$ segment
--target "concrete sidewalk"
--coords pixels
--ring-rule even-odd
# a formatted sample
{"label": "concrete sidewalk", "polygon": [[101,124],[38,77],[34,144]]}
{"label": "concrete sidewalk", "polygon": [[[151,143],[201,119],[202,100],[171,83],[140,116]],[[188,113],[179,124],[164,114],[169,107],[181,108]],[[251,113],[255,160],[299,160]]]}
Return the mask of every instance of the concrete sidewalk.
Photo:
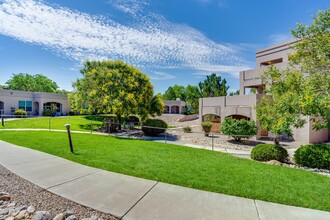
{"label": "concrete sidewalk", "polygon": [[289,206],[209,192],[192,189],[143,179],[106,171],[89,167],[79,164],[54,156],[26,148],[20,147],[0,141],[0,163],[7,168],[25,179],[42,187],[49,191],[78,203],[92,208],[127,220],[132,219],[215,219],[238,220],[242,219],[261,220],[283,219],[315,220],[330,219],[330,212],[319,211],[310,209]]}

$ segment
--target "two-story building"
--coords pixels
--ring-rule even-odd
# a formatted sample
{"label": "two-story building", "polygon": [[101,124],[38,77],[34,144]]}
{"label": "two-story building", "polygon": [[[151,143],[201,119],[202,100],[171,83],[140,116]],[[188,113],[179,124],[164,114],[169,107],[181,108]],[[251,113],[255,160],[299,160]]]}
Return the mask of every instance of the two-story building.
{"label": "two-story building", "polygon": [[[213,115],[217,117],[222,121],[227,117],[252,119],[256,121],[257,117],[255,108],[258,101],[263,95],[263,91],[266,86],[260,76],[263,71],[271,65],[273,65],[282,70],[288,66],[288,57],[291,52],[292,54],[292,45],[296,42],[290,41],[256,51],[256,68],[240,72],[240,95],[236,96],[225,96],[219,97],[201,98],[199,101],[199,109],[200,119],[204,122],[209,115]],[[306,117],[307,123],[301,128],[297,129],[293,128],[293,139],[298,141],[314,143],[328,141],[330,138],[330,131],[327,129],[316,131],[312,129],[312,122]],[[268,132],[263,130],[259,127],[257,138],[268,135]],[[256,90],[256,94],[246,94],[248,89],[252,89],[252,88]]]}

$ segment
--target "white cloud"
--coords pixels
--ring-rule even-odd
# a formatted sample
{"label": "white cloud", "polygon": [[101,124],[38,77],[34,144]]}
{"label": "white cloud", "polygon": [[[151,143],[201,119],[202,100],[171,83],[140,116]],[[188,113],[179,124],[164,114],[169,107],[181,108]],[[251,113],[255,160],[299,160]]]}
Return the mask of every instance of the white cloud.
{"label": "white cloud", "polygon": [[112,5],[119,10],[130,14],[135,14],[138,12],[143,10],[143,8],[149,5],[149,2],[145,0],[108,0],[108,3]]}
{"label": "white cloud", "polygon": [[165,80],[177,78],[175,76],[167,73],[161,72],[154,72],[153,74],[149,74],[149,77],[153,80]]}
{"label": "white cloud", "polygon": [[156,13],[143,10],[148,5],[148,1],[130,0],[114,0],[110,1],[118,8],[130,14],[138,11],[144,11],[138,16],[131,15],[135,23],[128,25],[124,25],[103,16],[93,16],[63,7],[50,5],[41,0],[2,0],[0,6],[0,34],[6,35],[27,43],[35,44],[61,55],[81,62],[87,59],[120,59],[140,68],[166,69],[185,68],[206,71],[235,72],[245,66],[247,62],[238,55],[241,50],[231,45],[217,43],[209,39],[199,31],[188,26],[171,23],[162,16]]}
{"label": "white cloud", "polygon": [[232,77],[237,78],[239,78],[239,72],[245,70],[251,69],[251,67],[247,66],[235,66],[217,65],[205,65],[195,69],[200,70],[200,71],[194,73],[194,75],[198,75],[202,76],[209,75],[212,73],[217,73],[223,75],[228,74]]}
{"label": "white cloud", "polygon": [[271,45],[272,45],[284,42],[289,41],[293,39],[291,35],[289,34],[273,34],[269,36],[269,38]]}

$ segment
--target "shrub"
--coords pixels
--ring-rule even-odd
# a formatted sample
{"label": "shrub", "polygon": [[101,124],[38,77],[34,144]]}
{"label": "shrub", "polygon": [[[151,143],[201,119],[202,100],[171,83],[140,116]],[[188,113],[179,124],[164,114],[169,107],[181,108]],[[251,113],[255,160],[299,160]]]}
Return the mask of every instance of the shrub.
{"label": "shrub", "polygon": [[160,119],[148,119],[143,123],[142,130],[146,136],[156,136],[160,134],[165,132],[168,126],[166,122]]}
{"label": "shrub", "polygon": [[276,160],[281,162],[285,162],[287,157],[288,157],[288,153],[286,149],[278,145],[270,144],[258,144],[260,145],[256,145],[251,152],[251,157],[253,160],[262,161]]}
{"label": "shrub", "polygon": [[14,111],[14,114],[16,117],[20,117],[25,118],[27,114],[27,112],[25,110],[19,109]]}
{"label": "shrub", "polygon": [[330,145],[324,144],[312,144],[310,145],[306,145],[301,147],[295,152],[294,157],[295,162],[300,165],[307,166],[313,168],[327,169],[330,170]]}
{"label": "shrub", "polygon": [[186,133],[188,133],[192,131],[192,128],[188,126],[187,126],[183,128],[183,131]]}
{"label": "shrub", "polygon": [[44,111],[43,109],[42,115],[45,116],[52,116],[52,111],[49,109],[45,109]]}
{"label": "shrub", "polygon": [[221,124],[221,130],[223,134],[228,135],[235,139],[235,141],[239,141],[243,138],[248,138],[251,136],[256,135],[258,130],[254,121],[252,120],[239,119],[235,119],[231,117],[227,117]]}
{"label": "shrub", "polygon": [[202,128],[205,133],[205,136],[208,136],[211,130],[212,124],[212,122],[206,121],[208,122],[203,122],[202,124]]}

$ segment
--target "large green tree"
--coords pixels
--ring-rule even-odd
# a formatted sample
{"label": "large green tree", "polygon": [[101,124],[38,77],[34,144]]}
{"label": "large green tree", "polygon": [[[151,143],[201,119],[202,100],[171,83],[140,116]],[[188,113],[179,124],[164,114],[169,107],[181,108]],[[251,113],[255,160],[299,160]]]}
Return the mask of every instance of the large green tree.
{"label": "large green tree", "polygon": [[77,80],[73,85],[75,89],[74,94],[75,104],[78,108],[87,107],[89,113],[115,113],[119,118],[132,114],[139,114],[143,120],[150,112],[150,105],[153,95],[153,87],[148,77],[138,69],[121,61],[88,61],[84,63],[84,68],[81,70],[82,78]]}
{"label": "large green tree", "polygon": [[215,73],[211,73],[213,74],[207,76],[206,79],[198,84],[200,92],[202,97],[211,97],[226,96],[229,88],[227,85],[226,79],[222,79],[221,76],[217,76]]}
{"label": "large green tree", "polygon": [[263,80],[268,86],[266,93],[273,97],[267,96],[262,99],[257,106],[257,115],[262,127],[274,133],[279,135],[284,132],[292,136],[292,126],[301,127],[304,123],[303,116],[309,116],[314,123],[314,129],[330,128],[330,32],[330,9],[323,11],[319,11],[318,15],[314,17],[312,25],[304,25],[300,24],[292,33],[297,41],[293,48],[294,52],[290,57],[290,66],[282,72],[273,66],[262,74]]}
{"label": "large green tree", "polygon": [[186,103],[187,101],[186,105],[189,106],[189,104],[192,108],[192,113],[198,113],[199,109],[199,98],[201,98],[201,94],[199,90],[198,86],[194,86],[189,84],[185,89]]}
{"label": "large green tree", "polygon": [[175,84],[177,85],[171,86],[167,89],[163,95],[163,99],[166,100],[176,100],[178,98],[183,101],[187,101],[186,100],[185,88],[186,87]]}
{"label": "large green tree", "polygon": [[330,8],[319,11],[317,15],[313,19],[313,23],[310,25],[299,24],[297,28],[291,32],[297,41],[300,41],[294,47],[296,52],[290,57],[291,61],[301,73],[308,73],[309,77],[305,81],[301,101],[302,114],[310,116],[314,123],[314,128],[319,129],[326,128],[330,129]]}
{"label": "large green tree", "polygon": [[32,75],[27,73],[21,73],[17,74],[13,74],[11,78],[5,84],[8,89],[25,91],[36,92],[46,92],[55,93],[57,92],[59,88],[57,84],[52,80],[41,74]]}

